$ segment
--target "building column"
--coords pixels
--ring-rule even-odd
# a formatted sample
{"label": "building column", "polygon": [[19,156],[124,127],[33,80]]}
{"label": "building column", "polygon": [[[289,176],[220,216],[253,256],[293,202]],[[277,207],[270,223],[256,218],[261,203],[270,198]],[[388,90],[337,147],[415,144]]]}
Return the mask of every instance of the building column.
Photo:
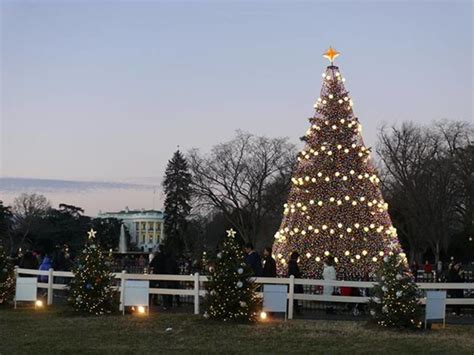
{"label": "building column", "polygon": [[162,220],[160,223],[160,244],[163,241],[165,236],[164,235],[164,223]]}

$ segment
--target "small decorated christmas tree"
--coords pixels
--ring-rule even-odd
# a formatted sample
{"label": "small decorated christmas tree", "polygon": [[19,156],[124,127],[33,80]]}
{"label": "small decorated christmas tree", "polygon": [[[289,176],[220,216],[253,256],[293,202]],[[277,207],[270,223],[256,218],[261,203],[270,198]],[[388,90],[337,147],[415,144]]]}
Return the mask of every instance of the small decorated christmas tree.
{"label": "small decorated christmas tree", "polygon": [[14,269],[13,265],[5,252],[2,245],[0,245],[0,305],[10,302],[13,298],[15,288]]}
{"label": "small decorated christmas tree", "polygon": [[92,229],[88,233],[88,240],[73,269],[74,277],[70,283],[68,300],[76,312],[98,315],[112,313],[117,307],[117,294],[113,287],[113,275],[107,263],[107,257],[102,251],[96,241],[95,236],[96,232]]}
{"label": "small decorated christmas tree", "polygon": [[418,299],[420,295],[419,289],[415,282],[412,274],[408,268],[406,261],[402,255],[392,254],[384,257],[381,269],[377,275],[377,279],[378,283],[373,288],[373,296],[369,303],[370,313],[374,321],[379,325],[384,327],[401,328],[416,328],[420,326],[421,308]]}
{"label": "small decorated christmas tree", "polygon": [[235,238],[236,232],[231,229],[227,231],[227,237],[224,242],[222,250],[217,255],[217,259],[214,266],[210,268],[209,281],[207,285],[206,309],[205,318],[216,319],[227,321],[255,321],[257,314],[257,310],[258,302],[255,291],[255,285],[252,281],[252,272],[245,263],[243,254]]}

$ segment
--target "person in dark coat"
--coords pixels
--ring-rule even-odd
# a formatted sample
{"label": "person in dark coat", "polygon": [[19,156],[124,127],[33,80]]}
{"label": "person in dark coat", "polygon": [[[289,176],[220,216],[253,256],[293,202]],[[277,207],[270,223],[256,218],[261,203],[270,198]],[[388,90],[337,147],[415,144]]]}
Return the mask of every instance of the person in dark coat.
{"label": "person in dark coat", "polygon": [[[149,264],[150,273],[155,274],[166,274],[166,257],[164,251],[163,245],[159,245],[158,250]],[[165,281],[151,281],[151,288],[165,287]],[[158,295],[154,294],[153,297],[153,302],[156,306],[158,303]]]}
{"label": "person in dark coat", "polygon": [[[172,253],[166,254],[165,262],[166,274],[173,275],[179,275],[179,267],[176,256]],[[164,304],[165,308],[169,307],[170,309],[173,305],[173,295],[164,295]],[[179,281],[167,281],[165,287],[173,289],[179,289],[180,287]],[[179,308],[181,304],[179,295],[175,295],[176,303]]]}
{"label": "person in dark coat", "polygon": [[37,258],[35,257],[31,251],[27,251],[23,256],[20,262],[20,268],[31,269],[37,270],[38,268],[39,267]]}
{"label": "person in dark coat", "polygon": [[[453,283],[460,283],[464,282],[463,271],[462,273],[461,263],[455,263],[450,269],[448,272],[447,281]],[[451,298],[463,298],[464,296],[463,289],[452,289],[448,291],[448,293]],[[461,315],[461,305],[453,305],[453,313],[457,315]]]}
{"label": "person in dark coat", "polygon": [[[301,273],[298,265],[298,261],[300,256],[298,252],[296,251],[295,251],[291,253],[289,262],[288,263],[288,277],[293,276],[295,277],[293,278],[301,278]],[[301,285],[295,285],[294,288],[294,293],[304,293],[303,286]],[[300,314],[300,308],[299,304],[297,300],[294,300],[293,303],[296,314]]]}
{"label": "person in dark coat", "polygon": [[273,257],[272,256],[272,248],[270,247],[265,247],[263,253],[264,257],[263,258],[263,267],[262,276],[265,277],[276,277],[277,273],[276,272],[276,263]]}
{"label": "person in dark coat", "polygon": [[246,243],[244,247],[245,257],[245,263],[252,269],[254,276],[258,277],[262,275],[262,266],[261,259],[259,255],[255,250],[252,244],[253,243]]}

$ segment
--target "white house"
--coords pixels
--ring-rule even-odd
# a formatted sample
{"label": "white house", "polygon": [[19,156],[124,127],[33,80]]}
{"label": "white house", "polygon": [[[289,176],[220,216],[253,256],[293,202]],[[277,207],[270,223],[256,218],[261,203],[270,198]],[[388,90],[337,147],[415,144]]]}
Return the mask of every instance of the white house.
{"label": "white house", "polygon": [[[120,219],[127,229],[131,237],[131,243],[135,244],[140,249],[146,252],[154,250],[159,244],[163,242],[164,236],[164,215],[161,211],[155,210],[129,210],[127,206],[124,211],[116,212],[99,212],[98,218],[115,218]],[[117,235],[117,243],[119,238]]]}

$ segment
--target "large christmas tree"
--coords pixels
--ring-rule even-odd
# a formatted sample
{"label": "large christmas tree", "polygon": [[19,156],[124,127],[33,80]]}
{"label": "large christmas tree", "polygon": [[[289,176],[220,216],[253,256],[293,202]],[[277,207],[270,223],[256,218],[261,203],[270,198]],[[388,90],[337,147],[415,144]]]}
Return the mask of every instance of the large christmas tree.
{"label": "large christmas tree", "polygon": [[292,178],[292,185],[287,202],[284,206],[284,217],[280,228],[275,237],[275,251],[279,274],[285,274],[290,253],[297,250],[301,256],[300,268],[307,277],[320,277],[325,256],[333,256],[336,263],[339,278],[359,278],[371,273],[379,267],[384,256],[391,252],[398,254],[402,251],[387,211],[387,203],[383,200],[379,186],[379,179],[370,160],[370,148],[366,148],[361,136],[361,126],[352,109],[353,102],[344,86],[344,80],[337,66],[333,65],[333,60],[340,54],[330,47],[324,56],[329,59],[331,63],[323,74],[323,83],[320,96],[315,105],[315,115],[309,119],[311,125],[304,138],[306,144],[303,151],[299,152],[297,167]]}
{"label": "large christmas tree", "polygon": [[96,232],[92,229],[88,233],[88,240],[82,252],[78,257],[77,263],[73,269],[74,277],[69,285],[69,295],[68,300],[76,312],[98,315],[111,313],[117,309],[118,299],[117,293],[113,287],[113,275],[111,270],[107,263],[107,257],[100,248],[95,237]]}

